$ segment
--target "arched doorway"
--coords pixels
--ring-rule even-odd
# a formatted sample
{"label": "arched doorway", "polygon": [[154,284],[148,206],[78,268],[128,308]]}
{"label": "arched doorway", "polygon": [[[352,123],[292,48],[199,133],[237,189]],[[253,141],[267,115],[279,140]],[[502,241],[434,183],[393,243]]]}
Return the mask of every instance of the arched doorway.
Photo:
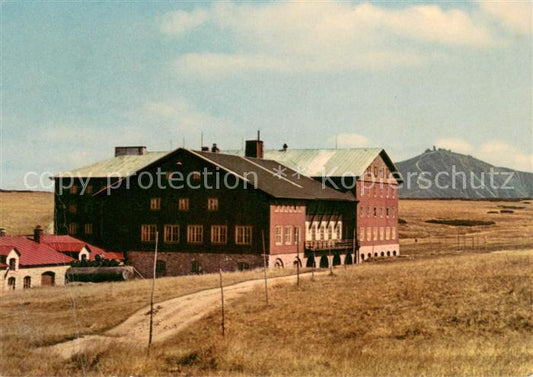
{"label": "arched doorway", "polygon": [[275,268],[283,268],[284,266],[283,261],[281,259],[277,258],[274,265]]}
{"label": "arched doorway", "polygon": [[295,258],[295,260],[293,262],[293,266],[294,268],[298,267],[302,267],[302,264],[300,259],[299,258]]}
{"label": "arched doorway", "polygon": [[16,279],[15,277],[12,277],[8,278],[8,287],[10,290],[14,290],[16,286]]}
{"label": "arched doorway", "polygon": [[316,267],[316,265],[315,260],[313,256],[311,256],[307,258],[306,266],[307,268],[311,268]]}
{"label": "arched doorway", "polygon": [[30,276],[26,276],[25,278],[24,276],[23,284],[23,288],[31,288],[31,278]]}
{"label": "arched doorway", "polygon": [[341,259],[339,254],[335,254],[333,260],[333,266],[341,265]]}
{"label": "arched doorway", "polygon": [[201,272],[201,267],[199,262],[195,260],[194,259],[191,263],[191,272],[195,274],[200,274]]}
{"label": "arched doorway", "polygon": [[166,262],[162,260],[157,260],[156,263],[156,277],[159,277],[166,276]]}
{"label": "arched doorway", "polygon": [[347,265],[351,265],[353,264],[353,260],[352,255],[351,253],[347,253],[345,259],[345,264]]}
{"label": "arched doorway", "polygon": [[55,273],[50,271],[46,271],[48,272],[44,272],[41,276],[41,286],[54,286],[55,284]]}
{"label": "arched doorway", "polygon": [[320,262],[320,268],[328,268],[329,266],[329,264],[328,257],[324,255],[324,256],[321,257]]}

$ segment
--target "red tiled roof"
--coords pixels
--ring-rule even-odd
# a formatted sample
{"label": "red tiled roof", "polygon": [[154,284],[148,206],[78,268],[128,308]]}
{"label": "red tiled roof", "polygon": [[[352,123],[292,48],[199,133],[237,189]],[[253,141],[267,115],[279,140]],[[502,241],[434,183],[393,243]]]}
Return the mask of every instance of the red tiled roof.
{"label": "red tiled roof", "polygon": [[30,238],[26,236],[5,236],[0,238],[0,247],[4,248],[8,247],[17,249],[20,254],[19,262],[20,266],[33,266],[44,265],[67,264],[75,260],[74,259],[53,249],[53,248],[43,243],[39,243],[35,242]]}
{"label": "red tiled roof", "polygon": [[68,235],[41,235],[41,242],[50,246],[60,252],[79,252],[86,246],[90,253],[90,259],[94,260],[95,256],[99,255],[106,259],[114,259],[123,260],[124,258],[123,253],[119,252],[112,252],[102,249],[78,239]]}
{"label": "red tiled roof", "polygon": [[15,247],[11,246],[0,244],[0,255],[5,256],[7,256],[14,248]]}

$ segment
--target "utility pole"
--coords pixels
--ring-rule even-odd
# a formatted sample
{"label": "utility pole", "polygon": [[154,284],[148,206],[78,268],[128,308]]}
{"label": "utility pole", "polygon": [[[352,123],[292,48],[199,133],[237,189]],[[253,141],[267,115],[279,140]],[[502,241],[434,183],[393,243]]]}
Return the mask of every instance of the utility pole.
{"label": "utility pole", "polygon": [[155,233],[155,248],[154,253],[153,270],[153,274],[151,290],[150,305],[149,331],[149,335],[147,352],[149,356],[150,351],[150,347],[152,342],[153,326],[153,308],[154,298],[155,284],[157,268],[157,264],[158,242],[158,230]]}
{"label": "utility pole", "polygon": [[296,261],[297,263],[297,286],[300,287],[300,267],[299,248],[299,241],[300,235],[298,231],[298,237],[296,238],[298,227],[294,227],[294,233],[296,240],[296,253],[297,257]]}
{"label": "utility pole", "polygon": [[225,337],[225,315],[224,296],[223,285],[222,272],[222,268],[219,268],[219,276],[221,296],[221,317],[222,315],[221,322],[222,336]]}
{"label": "utility pole", "polygon": [[267,273],[267,256],[266,252],[265,241],[264,230],[262,230],[262,243],[263,249],[264,273],[265,293],[266,306],[268,306],[268,292]]}

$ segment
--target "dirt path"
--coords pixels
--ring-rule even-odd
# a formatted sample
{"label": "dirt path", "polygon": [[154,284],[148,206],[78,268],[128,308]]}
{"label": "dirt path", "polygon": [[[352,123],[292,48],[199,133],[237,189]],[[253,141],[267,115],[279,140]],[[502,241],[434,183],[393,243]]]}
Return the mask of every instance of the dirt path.
{"label": "dirt path", "polygon": [[[154,305],[153,327],[153,343],[161,342],[176,334],[220,306],[220,288],[214,288],[183,296],[158,303]],[[113,342],[117,342],[134,345],[143,345],[147,344],[149,333],[149,306],[141,309],[117,326],[100,335],[89,335],[69,341],[46,347],[46,351],[53,351],[64,358],[68,358],[80,352],[90,348],[107,347]],[[264,287],[264,280],[251,280],[224,287],[224,296],[226,302],[237,298],[249,292],[258,287]],[[295,282],[296,278],[294,275],[269,279],[269,287],[286,282]]]}

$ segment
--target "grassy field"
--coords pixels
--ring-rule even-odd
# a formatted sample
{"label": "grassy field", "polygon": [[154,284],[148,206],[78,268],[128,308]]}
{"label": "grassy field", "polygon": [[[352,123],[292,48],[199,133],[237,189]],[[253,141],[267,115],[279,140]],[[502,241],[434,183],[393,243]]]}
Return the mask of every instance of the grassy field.
{"label": "grassy field", "polygon": [[47,192],[32,192],[6,191],[0,193],[0,227],[5,228],[8,235],[20,235],[33,234],[33,230],[36,225],[41,225],[45,231],[52,230],[54,207],[54,197],[53,193]]}
{"label": "grassy field", "polygon": [[[2,343],[0,372],[10,375],[222,375],[254,376],[258,375],[325,376],[420,376],[455,375],[479,376],[496,375],[510,376],[527,375],[533,371],[533,250],[500,253],[445,256],[428,260],[401,260],[388,264],[368,264],[336,269],[333,276],[317,276],[314,281],[305,278],[300,289],[292,284],[270,289],[270,307],[265,307],[263,292],[258,290],[234,302],[227,307],[226,338],[221,337],[219,312],[214,312],[169,341],[154,346],[149,358],[142,344],[137,348],[117,345],[106,349],[99,349],[63,360],[35,350],[38,346],[73,337],[78,333],[99,333],[147,301],[147,282],[141,281],[59,289],[37,290],[4,296],[0,305],[2,319]],[[159,281],[158,299],[186,293],[202,286],[216,286],[216,275],[194,277],[166,278]],[[234,274],[234,280],[243,279],[242,274]]]}
{"label": "grassy field", "polygon": [[[407,222],[399,226],[401,253],[417,256],[425,256],[445,253],[447,254],[467,251],[472,252],[481,252],[493,250],[520,248],[533,248],[533,204],[528,201],[517,202],[442,200],[399,200],[399,217]],[[477,220],[495,223],[492,225],[464,226],[458,226],[426,223],[432,219],[443,220]],[[500,213],[499,210],[510,209],[504,207],[512,207],[513,213]]]}

